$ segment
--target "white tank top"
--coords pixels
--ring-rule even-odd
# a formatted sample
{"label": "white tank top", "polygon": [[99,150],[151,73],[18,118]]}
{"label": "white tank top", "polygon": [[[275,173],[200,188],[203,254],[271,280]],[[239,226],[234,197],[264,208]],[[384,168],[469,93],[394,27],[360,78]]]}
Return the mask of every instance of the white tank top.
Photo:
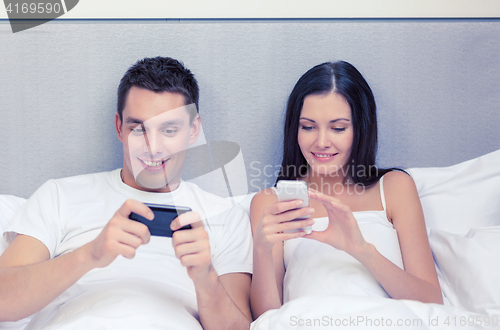
{"label": "white tank top", "polygon": [[[369,271],[358,261],[343,251],[338,250],[328,245],[312,239],[298,238],[287,241],[284,245],[284,261],[286,271],[283,284],[283,303],[303,296],[320,294],[333,295],[380,296],[389,297],[384,290]],[[367,211],[353,212],[363,236],[367,242],[373,244],[380,253],[399,267],[403,269],[403,265],[397,232],[387,218],[385,198],[383,188],[383,176],[380,180],[380,192],[383,210],[379,211]],[[317,218],[312,230],[324,230],[328,224],[327,218]]]}

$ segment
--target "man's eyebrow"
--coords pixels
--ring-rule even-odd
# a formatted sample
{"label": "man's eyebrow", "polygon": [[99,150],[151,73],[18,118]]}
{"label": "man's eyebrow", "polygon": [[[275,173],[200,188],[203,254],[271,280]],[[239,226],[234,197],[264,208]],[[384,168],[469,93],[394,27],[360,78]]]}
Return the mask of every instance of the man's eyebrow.
{"label": "man's eyebrow", "polygon": [[[335,123],[335,122],[344,120],[345,121],[350,121],[350,119],[344,118],[336,118],[338,119],[331,120],[330,123]],[[314,120],[304,117],[301,117],[300,120],[306,120],[311,122],[316,123]]]}
{"label": "man's eyebrow", "polygon": [[132,117],[127,117],[125,121],[126,124],[143,124],[143,121]]}
{"label": "man's eyebrow", "polygon": [[162,123],[161,126],[178,125],[182,125],[184,121],[181,119],[176,119],[172,120],[169,120]]}
{"label": "man's eyebrow", "polygon": [[[136,118],[131,117],[127,117],[125,120],[126,125],[127,124],[131,124],[140,125],[146,123],[147,123],[147,121],[145,122]],[[161,126],[177,125],[181,125],[183,122],[183,120],[181,119],[176,119],[172,120],[169,120],[162,123],[161,122]]]}

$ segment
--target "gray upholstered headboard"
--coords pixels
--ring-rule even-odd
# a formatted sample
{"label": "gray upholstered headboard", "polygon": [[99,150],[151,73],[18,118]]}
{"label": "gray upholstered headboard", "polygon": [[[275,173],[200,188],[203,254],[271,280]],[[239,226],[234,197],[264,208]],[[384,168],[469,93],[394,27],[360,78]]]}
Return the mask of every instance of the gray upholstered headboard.
{"label": "gray upholstered headboard", "polygon": [[266,165],[274,166],[280,162],[283,111],[287,97],[300,75],[314,65],[326,61],[343,59],[355,65],[371,85],[378,103],[379,127],[379,165],[408,167],[445,166],[473,158],[500,148],[500,20],[360,20],[339,20],[173,21],[55,21],[13,35],[7,20],[0,21],[0,107],[2,122],[0,133],[0,193],[27,197],[47,179],[113,169],[122,166],[121,146],[114,132],[113,119],[119,80],[128,67],[142,57],[162,55],[177,58],[195,73],[201,88],[200,111],[207,140],[226,140],[238,143],[245,161],[249,191],[255,191],[272,183],[262,171]]}

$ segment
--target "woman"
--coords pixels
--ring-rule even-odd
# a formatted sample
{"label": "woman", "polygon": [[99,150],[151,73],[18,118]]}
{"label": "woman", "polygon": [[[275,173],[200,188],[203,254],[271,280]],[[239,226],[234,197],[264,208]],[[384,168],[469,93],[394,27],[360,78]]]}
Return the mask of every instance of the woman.
{"label": "woman", "polygon": [[[392,169],[379,169],[375,167],[377,136],[376,107],[372,91],[363,77],[350,63],[340,61],[333,63],[323,63],[309,70],[299,79],[288,100],[285,124],[283,162],[278,180],[304,180],[309,187],[310,207],[297,208],[302,204],[297,201],[279,202],[274,188],[263,190],[253,198],[251,206],[251,219],[254,236],[254,270],[251,292],[251,305],[255,319],[269,309],[279,308],[284,302],[306,295],[327,294],[377,296],[442,303],[442,297],[426,232],[422,209],[414,182],[405,172]],[[299,229],[311,225],[315,231],[309,234]],[[310,215],[310,219],[290,221]]]}

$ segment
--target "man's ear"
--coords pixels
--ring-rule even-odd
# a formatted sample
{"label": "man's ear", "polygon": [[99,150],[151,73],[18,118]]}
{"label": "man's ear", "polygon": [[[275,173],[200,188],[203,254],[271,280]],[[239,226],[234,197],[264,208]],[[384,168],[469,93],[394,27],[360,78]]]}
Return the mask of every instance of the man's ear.
{"label": "man's ear", "polygon": [[201,121],[200,116],[201,115],[197,114],[192,123],[190,129],[189,145],[190,145],[196,142],[200,133],[201,129]]}
{"label": "man's ear", "polygon": [[118,113],[118,111],[115,115],[115,127],[117,134],[119,140],[123,143],[123,131],[122,122]]}

